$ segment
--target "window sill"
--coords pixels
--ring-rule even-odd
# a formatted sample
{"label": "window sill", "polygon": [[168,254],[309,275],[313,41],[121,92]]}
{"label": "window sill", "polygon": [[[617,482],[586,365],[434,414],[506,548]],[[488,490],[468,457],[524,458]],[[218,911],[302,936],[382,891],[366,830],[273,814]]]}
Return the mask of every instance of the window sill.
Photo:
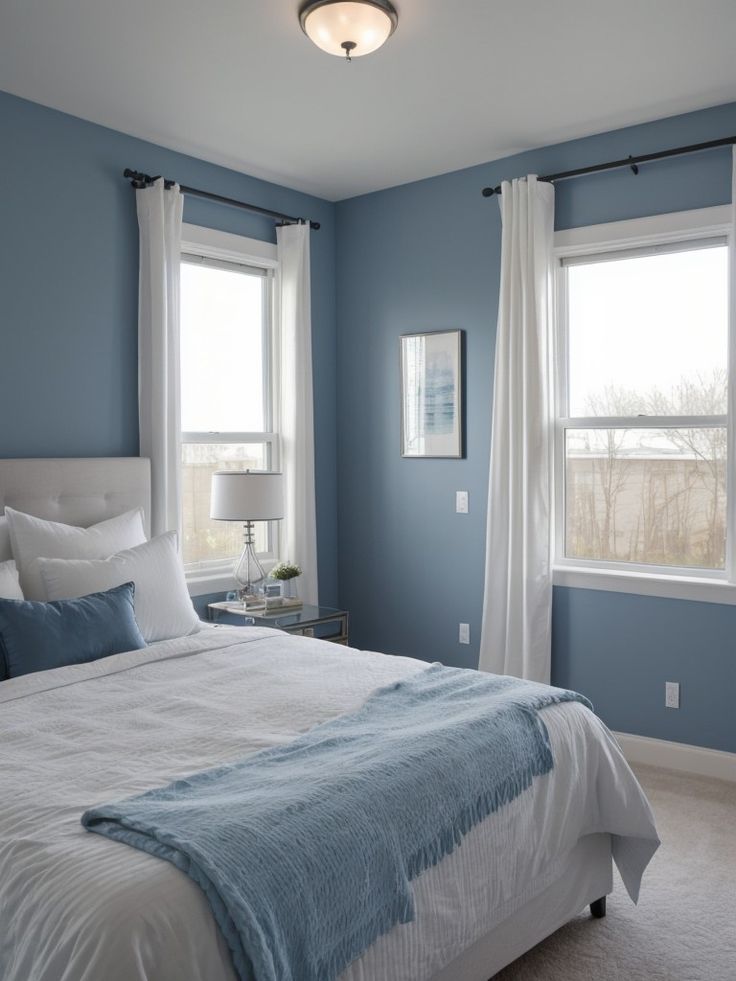
{"label": "window sill", "polygon": [[[186,571],[185,575],[188,589],[190,596],[198,596],[221,592],[227,592],[236,589],[236,585],[231,565],[225,569],[220,568],[209,571],[203,569]],[[262,558],[261,563],[267,575],[277,564],[277,560],[273,558],[266,559]]]}
{"label": "window sill", "polygon": [[226,574],[207,574],[200,572],[196,573],[187,573],[186,580],[189,593],[192,597],[205,595],[212,593],[227,592],[235,589],[235,581],[232,573]]}
{"label": "window sill", "polygon": [[556,566],[553,570],[553,584],[557,586],[589,589],[730,605],[736,605],[736,583],[699,577],[672,576],[624,571],[616,571],[567,566]]}

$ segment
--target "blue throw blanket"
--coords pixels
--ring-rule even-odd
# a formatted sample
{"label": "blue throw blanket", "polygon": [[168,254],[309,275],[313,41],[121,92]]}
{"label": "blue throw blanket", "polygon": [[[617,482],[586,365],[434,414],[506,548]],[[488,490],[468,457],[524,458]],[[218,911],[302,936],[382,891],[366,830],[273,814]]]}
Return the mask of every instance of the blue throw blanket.
{"label": "blue throw blanket", "polygon": [[201,886],[232,953],[235,970],[241,981],[331,981],[383,933],[414,918],[412,879],[450,853],[472,827],[525,790],[536,776],[546,774],[554,765],[547,732],[536,710],[557,702],[587,700],[575,693],[505,677],[435,665],[371,695],[359,710],[315,727],[285,746],[278,746],[120,803],[93,808],[81,817],[87,828],[172,862]]}

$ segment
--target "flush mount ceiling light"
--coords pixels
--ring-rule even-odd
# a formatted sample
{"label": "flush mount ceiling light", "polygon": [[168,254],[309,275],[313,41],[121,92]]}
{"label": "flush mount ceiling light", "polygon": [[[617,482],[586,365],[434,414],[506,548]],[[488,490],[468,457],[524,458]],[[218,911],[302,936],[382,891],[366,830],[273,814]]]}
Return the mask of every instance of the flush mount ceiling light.
{"label": "flush mount ceiling light", "polygon": [[303,31],[319,48],[330,54],[346,57],[348,61],[355,57],[369,54],[381,47],[396,28],[398,21],[397,11],[388,0],[308,0],[300,7],[299,16]]}

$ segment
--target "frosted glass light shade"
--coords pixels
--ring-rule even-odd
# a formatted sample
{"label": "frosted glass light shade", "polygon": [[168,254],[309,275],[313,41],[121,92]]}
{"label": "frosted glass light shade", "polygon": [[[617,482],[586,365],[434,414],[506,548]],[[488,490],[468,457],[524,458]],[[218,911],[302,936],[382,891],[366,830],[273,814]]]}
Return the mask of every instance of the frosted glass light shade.
{"label": "frosted glass light shade", "polygon": [[395,8],[386,0],[313,0],[301,6],[300,21],[305,34],[322,50],[332,55],[357,57],[371,53],[381,47],[396,28],[398,18]]}
{"label": "frosted glass light shade", "polygon": [[283,496],[283,480],[282,473],[246,471],[217,471],[212,475],[211,490],[210,517],[217,520],[246,521],[265,521],[282,519],[284,515]]}

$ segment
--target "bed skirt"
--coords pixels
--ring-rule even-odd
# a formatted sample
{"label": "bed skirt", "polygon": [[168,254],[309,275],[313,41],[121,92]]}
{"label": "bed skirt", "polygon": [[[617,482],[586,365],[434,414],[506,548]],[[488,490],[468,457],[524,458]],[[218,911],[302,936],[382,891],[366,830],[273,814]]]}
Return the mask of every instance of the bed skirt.
{"label": "bed skirt", "polygon": [[611,841],[609,834],[593,834],[581,838],[569,854],[562,871],[555,879],[536,892],[533,884],[518,900],[520,904],[504,919],[461,955],[432,977],[431,981],[487,981],[509,964],[571,920],[591,903],[611,892],[613,887]]}

